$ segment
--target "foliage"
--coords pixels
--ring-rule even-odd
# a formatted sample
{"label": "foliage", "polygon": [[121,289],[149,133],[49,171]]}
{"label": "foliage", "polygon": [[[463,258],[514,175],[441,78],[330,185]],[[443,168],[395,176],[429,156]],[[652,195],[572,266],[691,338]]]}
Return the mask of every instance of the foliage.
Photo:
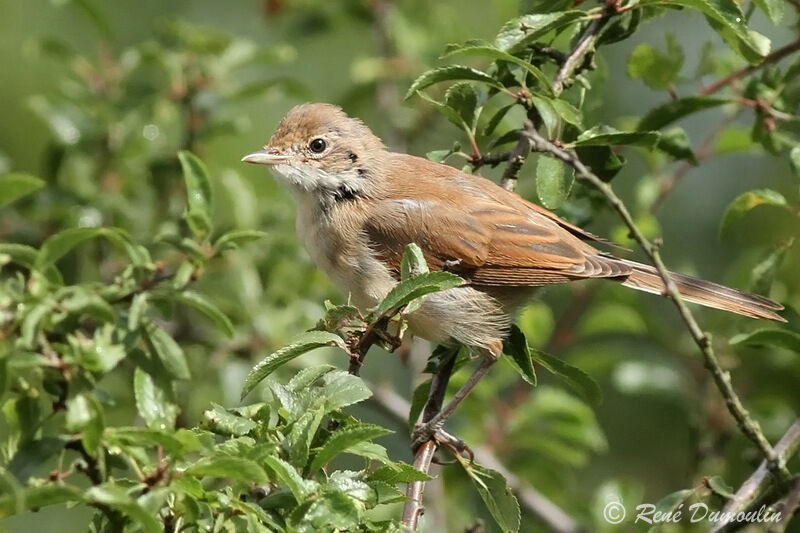
{"label": "foliage", "polygon": [[[249,148],[225,149],[225,142],[247,136],[254,103],[332,97],[283,74],[297,54],[293,46],[269,45],[181,21],[167,21],[134,45],[115,42],[106,10],[85,1],[61,2],[83,15],[97,47],[88,53],[62,35],[38,39],[29,48],[49,60],[58,82],[26,102],[50,132],[38,172],[21,171],[0,152],[0,228],[0,520],[52,506],[89,510],[90,531],[398,531],[404,484],[432,479],[409,464],[407,430],[418,420],[433,383],[403,378],[405,315],[431,293],[464,283],[448,272],[430,272],[419,248],[411,244],[403,258],[400,284],[372,310],[319,302],[333,294],[296,247],[288,204],[271,186],[224,168]],[[784,26],[798,15],[778,1],[640,0],[589,2],[522,0],[517,15],[497,24],[494,39],[474,39],[465,28],[470,12],[454,8],[463,23],[451,24],[438,6],[399,2],[387,12],[362,2],[265,4],[289,19],[297,48],[307,35],[329,36],[361,23],[377,31],[382,56],[355,59],[341,101],[356,110],[378,104],[384,136],[476,173],[485,172],[577,224],[609,225],[606,200],[575,178],[575,168],[550,154],[525,151],[525,128],[532,127],[630,196],[635,221],[649,237],[661,233],[655,215],[688,173],[715,156],[772,157],[784,168],[785,181],[757,177],[712,216],[722,242],[732,250],[718,269],[736,284],[782,301],[787,327],[706,316],[737,389],[773,444],[797,415],[798,298],[797,257],[800,81],[795,42],[780,48],[753,27]],[[729,420],[723,400],[691,354],[680,326],[659,307],[609,286],[554,289],[523,312],[506,343],[502,360],[464,403],[448,428],[475,448],[492,449],[508,471],[459,456],[436,480],[445,486],[441,512],[449,530],[462,530],[485,518],[488,530],[554,529],[549,516],[514,494],[532,485],[589,530],[612,530],[601,513],[606,501],[653,502],[665,512],[697,500],[720,509],[748,475],[757,451]],[[472,358],[464,349],[438,347],[415,363],[433,375],[455,358],[451,390],[464,383]],[[380,381],[389,381],[408,400],[410,416],[387,422],[374,408]],[[680,31],[662,31],[685,21],[707,26],[709,39],[696,66]],[[618,109],[603,102],[621,86],[645,104]],[[618,245],[632,246],[625,227],[609,228]],[[701,144],[693,120],[712,125]],[[406,91],[409,108],[394,107],[389,101]],[[486,27],[487,7],[479,2],[477,27]],[[666,249],[694,248],[692,227],[686,240]],[[699,214],[673,207],[686,225]],[[429,529],[445,528],[432,511]]]}

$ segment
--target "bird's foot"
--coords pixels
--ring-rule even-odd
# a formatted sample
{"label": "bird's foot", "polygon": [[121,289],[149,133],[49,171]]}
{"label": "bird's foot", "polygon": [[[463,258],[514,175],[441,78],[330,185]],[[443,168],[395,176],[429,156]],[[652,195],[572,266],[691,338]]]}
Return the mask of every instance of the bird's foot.
{"label": "bird's foot", "polygon": [[474,454],[470,447],[461,439],[443,430],[440,424],[433,424],[428,423],[417,425],[412,435],[412,450],[416,451],[423,443],[433,440],[439,446],[446,448],[454,455],[461,456],[465,454],[469,457],[471,463],[474,459]]}

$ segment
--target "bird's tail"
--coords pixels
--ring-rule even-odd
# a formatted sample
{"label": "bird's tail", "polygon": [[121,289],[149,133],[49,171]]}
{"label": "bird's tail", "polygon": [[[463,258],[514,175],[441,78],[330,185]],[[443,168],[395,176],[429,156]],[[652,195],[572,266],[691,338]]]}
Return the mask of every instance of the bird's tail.
{"label": "bird's tail", "polygon": [[[675,283],[683,299],[690,302],[755,318],[764,318],[783,322],[787,321],[773,311],[782,310],[783,306],[765,297],[731,288],[689,276],[670,272],[671,278]],[[656,269],[651,266],[625,260],[620,260],[633,269],[630,275],[622,280],[622,284],[628,287],[655,294],[663,294],[665,287],[661,278]]]}

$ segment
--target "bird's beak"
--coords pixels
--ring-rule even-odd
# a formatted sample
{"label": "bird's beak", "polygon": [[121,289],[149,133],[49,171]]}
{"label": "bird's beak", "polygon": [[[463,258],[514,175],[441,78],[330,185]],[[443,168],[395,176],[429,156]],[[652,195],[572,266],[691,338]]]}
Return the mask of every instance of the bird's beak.
{"label": "bird's beak", "polygon": [[290,158],[286,155],[281,154],[274,150],[269,148],[266,148],[246,155],[240,160],[243,162],[266,165],[273,165],[282,163],[287,161]]}

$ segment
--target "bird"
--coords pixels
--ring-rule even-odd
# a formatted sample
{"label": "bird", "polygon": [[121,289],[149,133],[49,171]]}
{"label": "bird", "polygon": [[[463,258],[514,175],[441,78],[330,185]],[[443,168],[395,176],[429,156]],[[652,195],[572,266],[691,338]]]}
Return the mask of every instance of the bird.
{"label": "bird", "polygon": [[[360,119],[348,116],[340,107],[325,103],[304,103],[289,110],[264,148],[242,157],[244,162],[269,166],[277,180],[287,188],[297,203],[296,233],[314,262],[358,308],[368,309],[379,303],[400,280],[400,264],[407,244],[419,245],[430,270],[449,270],[465,280],[464,285],[428,295],[420,306],[405,316],[410,332],[434,343],[463,345],[484,358],[487,367],[502,355],[503,345],[516,314],[527,305],[541,287],[590,279],[602,279],[644,292],[663,295],[665,288],[657,269],[596,248],[608,242],[488,179],[410,154],[392,152]],[[784,307],[765,297],[682,274],[669,273],[684,300],[749,317],[786,321],[776,313]]]}

